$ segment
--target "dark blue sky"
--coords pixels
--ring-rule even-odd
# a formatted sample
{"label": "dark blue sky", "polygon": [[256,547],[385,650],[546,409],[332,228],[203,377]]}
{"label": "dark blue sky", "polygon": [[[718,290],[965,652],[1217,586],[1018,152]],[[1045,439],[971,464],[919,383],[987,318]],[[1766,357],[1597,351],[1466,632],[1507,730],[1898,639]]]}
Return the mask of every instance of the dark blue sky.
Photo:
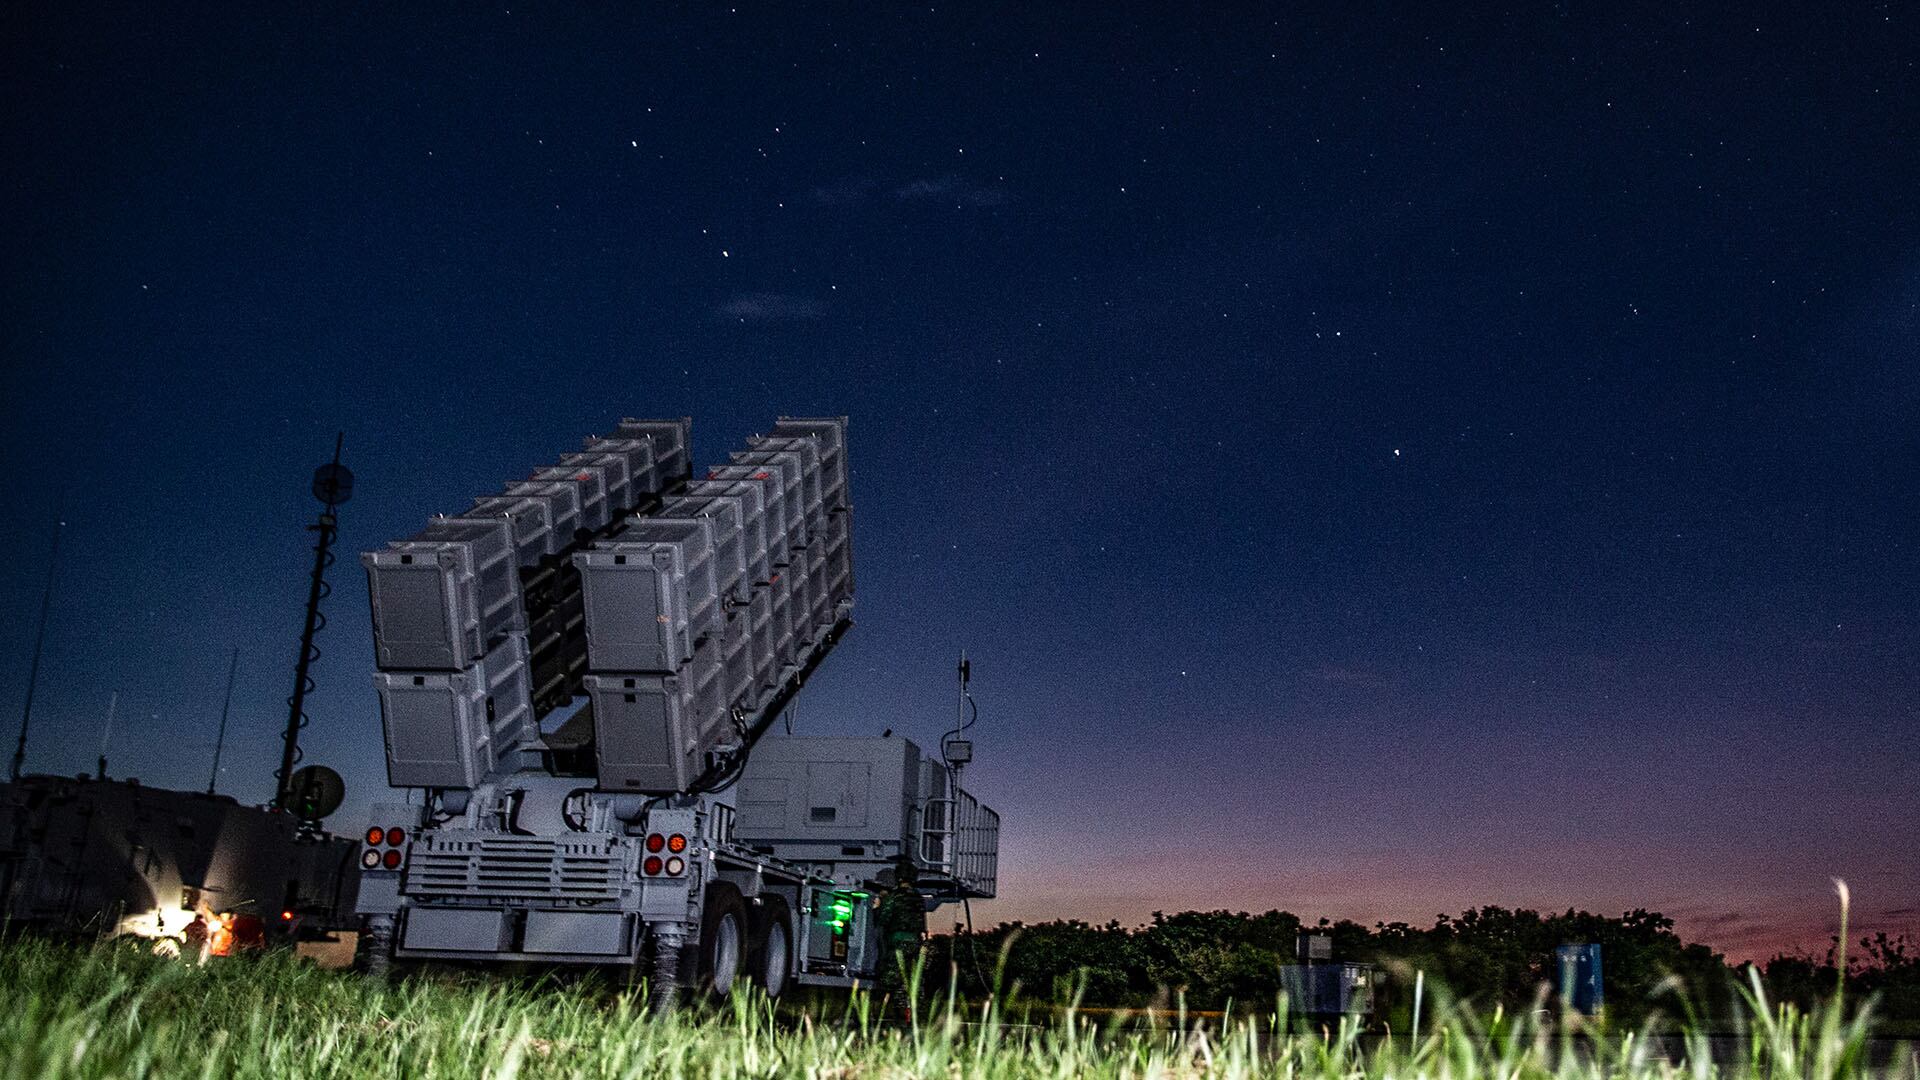
{"label": "dark blue sky", "polygon": [[204,784],[228,649],[243,649],[226,790],[264,799],[299,629],[308,475],[342,427],[355,472],[308,753],[346,773],[356,809],[384,783],[363,579],[352,558],[521,475],[625,415],[695,417],[696,461],[711,462],[780,413],[851,415],[860,624],[800,702],[806,731],[940,734],[956,651],[971,651],[984,715],[973,782],[1006,816],[1000,916],[1138,919],[1154,909],[1224,906],[1419,920],[1481,902],[1669,910],[1689,933],[1739,953],[1823,937],[1829,875],[1849,876],[1869,925],[1920,929],[1916,489],[1920,395],[1920,31],[1896,4],[1730,17],[1663,4],[1562,7],[1531,13],[1293,11],[962,5],[796,14],[783,5],[247,6],[230,11],[38,2],[4,16],[4,532],[11,557],[0,577],[0,709],[17,719],[55,508],[69,523],[28,766],[62,773],[90,767],[110,692],[122,695],[113,770],[172,785]]}

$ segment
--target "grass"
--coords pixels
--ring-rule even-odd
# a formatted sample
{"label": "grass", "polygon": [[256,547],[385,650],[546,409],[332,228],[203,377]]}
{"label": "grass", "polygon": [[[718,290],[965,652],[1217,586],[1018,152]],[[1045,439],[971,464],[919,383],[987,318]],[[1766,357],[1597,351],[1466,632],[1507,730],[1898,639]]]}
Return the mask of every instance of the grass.
{"label": "grass", "polygon": [[1036,1024],[1007,1023],[992,1003],[965,1005],[949,997],[904,1026],[880,1023],[878,1008],[862,995],[799,1012],[742,996],[718,1009],[694,1009],[660,1021],[645,1016],[640,996],[603,983],[448,976],[382,983],[276,956],[192,966],[123,947],[81,949],[33,939],[0,944],[0,1077],[663,1077],[939,1078],[943,1080],[1089,1077],[1466,1078],[1894,1077],[1920,1080],[1920,1062],[1911,1050],[1871,1039],[1871,1008],[1837,1001],[1808,1013],[1767,1002],[1757,984],[1747,988],[1745,1033],[1713,1062],[1708,1037],[1677,1025],[1660,1042],[1653,1031],[1573,1033],[1569,1026],[1440,1006],[1419,1038],[1366,1036],[1354,1029],[1274,1036],[1270,1016],[1161,1023],[1123,1016],[1092,1018],[1069,1009]]}

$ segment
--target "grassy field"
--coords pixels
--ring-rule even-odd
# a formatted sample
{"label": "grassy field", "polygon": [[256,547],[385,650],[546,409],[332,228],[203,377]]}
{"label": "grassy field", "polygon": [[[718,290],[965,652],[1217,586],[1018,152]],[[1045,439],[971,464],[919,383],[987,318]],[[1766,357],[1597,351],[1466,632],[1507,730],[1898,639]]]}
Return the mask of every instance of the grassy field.
{"label": "grassy field", "polygon": [[621,1077],[1009,1078],[1130,1077],[1526,1078],[1531,1077],[1920,1077],[1913,1052],[1871,1039],[1871,1009],[1845,1004],[1804,1015],[1751,999],[1746,1032],[1717,1044],[1677,1027],[1661,1052],[1647,1032],[1597,1032],[1579,1039],[1500,1015],[1482,1018],[1444,1009],[1417,1041],[1342,1032],[1269,1038],[1270,1016],[1166,1023],[1064,1012],[1039,1023],[1005,1023],[992,1006],[939,1002],[910,1025],[883,1024],[866,998],[841,999],[807,1013],[742,999],[712,1011],[693,1010],[663,1021],[645,1016],[635,995],[595,981],[567,985],[470,977],[417,978],[387,985],[284,958],[234,960],[201,967],[155,958],[129,947],[82,950],[32,940],[0,944],[0,1077]]}

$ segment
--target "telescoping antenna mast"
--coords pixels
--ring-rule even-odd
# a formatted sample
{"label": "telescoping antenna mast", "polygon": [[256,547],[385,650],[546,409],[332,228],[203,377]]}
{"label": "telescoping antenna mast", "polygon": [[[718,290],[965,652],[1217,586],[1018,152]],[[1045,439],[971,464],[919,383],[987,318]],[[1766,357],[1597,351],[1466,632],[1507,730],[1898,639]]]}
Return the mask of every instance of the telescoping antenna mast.
{"label": "telescoping antenna mast", "polygon": [[57,518],[55,531],[32,656],[18,741],[10,766],[10,779],[17,781],[21,778],[28,742],[32,708],[57,569],[61,535],[64,528],[64,521]]}
{"label": "telescoping antenna mast", "polygon": [[97,763],[97,780],[106,780],[107,758],[113,723],[117,709],[117,690],[111,694],[109,707],[103,727],[101,745]]}
{"label": "telescoping antenna mast", "polygon": [[212,767],[207,792],[210,797],[215,794],[220,771],[220,763],[224,747],[240,649],[236,646],[232,651],[222,711],[212,762]]}
{"label": "telescoping antenna mast", "polygon": [[337,437],[333,460],[315,470],[311,492],[325,507],[309,530],[317,534],[301,643],[295,670],[294,689],[289,699],[289,718],[283,738],[283,750],[279,769],[275,772],[276,792],[273,805],[278,810],[292,809],[294,767],[301,757],[298,743],[300,730],[308,723],[303,709],[305,696],[315,686],[310,674],[311,663],[321,655],[314,645],[315,635],[327,625],[319,606],[331,590],[325,580],[325,572],[336,560],[331,550],[337,531],[336,507],[348,500],[352,492],[353,474],[339,462],[345,433]]}
{"label": "telescoping antenna mast", "polygon": [[964,736],[978,719],[978,709],[969,692],[971,665],[963,649],[957,667],[958,692],[956,702],[957,710],[955,726],[942,737],[940,747],[943,760],[957,783],[960,772],[973,760],[973,743]]}

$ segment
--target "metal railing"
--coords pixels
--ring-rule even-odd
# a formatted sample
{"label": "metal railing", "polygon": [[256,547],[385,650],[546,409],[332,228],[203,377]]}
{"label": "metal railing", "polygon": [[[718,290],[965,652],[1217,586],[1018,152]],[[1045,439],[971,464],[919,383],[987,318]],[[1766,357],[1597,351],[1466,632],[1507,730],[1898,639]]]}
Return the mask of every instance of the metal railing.
{"label": "metal railing", "polygon": [[920,847],[921,862],[934,872],[949,877],[970,897],[991,898],[996,892],[999,819],[998,814],[955,785],[950,797],[928,799],[922,809]]}

